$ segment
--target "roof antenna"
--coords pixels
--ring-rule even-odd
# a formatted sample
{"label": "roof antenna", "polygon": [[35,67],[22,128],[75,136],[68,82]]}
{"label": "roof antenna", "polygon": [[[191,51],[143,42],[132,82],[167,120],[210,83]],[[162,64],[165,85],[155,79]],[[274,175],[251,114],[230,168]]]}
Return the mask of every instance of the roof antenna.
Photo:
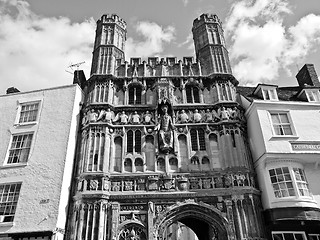
{"label": "roof antenna", "polygon": [[75,70],[79,70],[80,65],[84,64],[86,62],[84,61],[82,62],[81,62],[73,64],[72,63],[67,67],[71,69],[71,71],[65,70],[67,72],[73,75],[74,73],[72,72],[76,71],[72,68],[76,67],[77,69]]}

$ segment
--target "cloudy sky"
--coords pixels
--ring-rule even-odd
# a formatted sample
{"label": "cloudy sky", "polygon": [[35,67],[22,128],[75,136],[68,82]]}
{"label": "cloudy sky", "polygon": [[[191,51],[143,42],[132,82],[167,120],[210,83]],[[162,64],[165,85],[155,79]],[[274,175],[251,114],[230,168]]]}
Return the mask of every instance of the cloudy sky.
{"label": "cloudy sky", "polygon": [[184,56],[194,56],[194,49],[191,33],[192,21],[202,13],[216,13],[223,23],[228,48],[234,75],[239,80],[241,85],[255,85],[260,82],[281,85],[296,85],[295,75],[304,63],[313,63],[320,75],[320,7],[319,0],[161,0],[97,0],[93,1],[85,0],[26,0],[0,0],[0,94],[4,94],[7,88],[13,86],[22,91],[26,91],[70,84],[73,76],[68,72],[72,71],[68,66],[72,64],[85,61],[81,66],[88,79],[90,71],[92,48],[94,39],[95,23],[103,13],[116,13],[127,22],[127,28],[126,59],[139,56],[143,58],[150,56],[176,56],[180,60]]}

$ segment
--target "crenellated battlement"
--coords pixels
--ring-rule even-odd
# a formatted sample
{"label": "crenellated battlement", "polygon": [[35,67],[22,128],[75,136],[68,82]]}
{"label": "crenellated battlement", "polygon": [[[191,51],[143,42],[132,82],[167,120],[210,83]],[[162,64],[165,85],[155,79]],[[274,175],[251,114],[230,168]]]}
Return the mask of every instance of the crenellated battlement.
{"label": "crenellated battlement", "polygon": [[193,21],[193,28],[196,28],[205,23],[216,23],[220,25],[222,25],[222,24],[219,18],[216,14],[212,14],[206,13],[207,14],[203,14],[197,18]]}
{"label": "crenellated battlement", "polygon": [[101,19],[97,21],[97,23],[101,22],[102,23],[115,23],[119,25],[123,28],[126,29],[127,24],[126,23],[124,20],[117,15],[115,14],[106,14],[102,15]]}
{"label": "crenellated battlement", "polygon": [[194,62],[194,57],[185,57],[181,60],[177,60],[177,57],[168,57],[164,58],[154,57],[150,57],[145,60],[137,57],[135,58],[131,58],[129,62],[125,61],[123,62],[119,59],[117,63],[116,72],[116,77],[141,77],[176,76],[202,76],[202,71],[201,67],[200,62]]}

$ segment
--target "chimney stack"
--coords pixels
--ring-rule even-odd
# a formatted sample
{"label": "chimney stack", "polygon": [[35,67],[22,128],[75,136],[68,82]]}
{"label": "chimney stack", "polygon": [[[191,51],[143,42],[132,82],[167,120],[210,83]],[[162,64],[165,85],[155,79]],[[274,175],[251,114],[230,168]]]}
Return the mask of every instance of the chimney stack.
{"label": "chimney stack", "polygon": [[313,64],[305,64],[300,70],[296,76],[299,86],[303,88],[306,85],[317,87],[320,87],[320,83],[316,72]]}

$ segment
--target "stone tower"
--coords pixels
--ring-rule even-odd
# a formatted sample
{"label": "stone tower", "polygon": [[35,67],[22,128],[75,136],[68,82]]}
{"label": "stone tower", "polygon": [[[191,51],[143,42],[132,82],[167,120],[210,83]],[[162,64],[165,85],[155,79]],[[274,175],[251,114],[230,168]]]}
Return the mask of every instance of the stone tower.
{"label": "stone tower", "polygon": [[114,75],[115,71],[116,65],[124,61],[124,49],[126,38],[126,22],[122,20],[119,16],[113,14],[111,15],[103,15],[100,20],[97,21],[96,35],[95,40],[93,52],[92,64],[91,71],[91,75],[96,74],[107,74]]}
{"label": "stone tower", "polygon": [[[201,36],[202,41],[195,40],[198,59],[195,63],[192,57],[185,57],[179,61],[174,57],[163,58],[149,57],[146,62],[137,57],[122,63],[125,34],[125,23],[116,15],[105,15],[98,22],[92,67],[92,75],[83,88],[86,96],[82,111],[83,118],[80,130],[79,149],[76,164],[74,194],[69,223],[67,239],[78,240],[165,240],[190,239],[209,240],[264,239],[259,209],[260,205],[259,192],[256,188],[251,157],[247,142],[246,125],[243,115],[243,110],[236,101],[235,86],[239,83],[232,75],[227,57],[220,23],[215,15],[203,15],[195,21],[193,30],[195,36]],[[210,31],[202,30],[210,27],[216,30],[215,35],[209,39]]]}
{"label": "stone tower", "polygon": [[194,20],[192,30],[194,42],[195,47],[196,57],[202,66],[202,70],[204,75],[209,75],[217,73],[226,73],[231,74],[231,69],[230,64],[223,33],[222,25],[220,20],[217,15],[213,14],[202,14],[200,17]]}

